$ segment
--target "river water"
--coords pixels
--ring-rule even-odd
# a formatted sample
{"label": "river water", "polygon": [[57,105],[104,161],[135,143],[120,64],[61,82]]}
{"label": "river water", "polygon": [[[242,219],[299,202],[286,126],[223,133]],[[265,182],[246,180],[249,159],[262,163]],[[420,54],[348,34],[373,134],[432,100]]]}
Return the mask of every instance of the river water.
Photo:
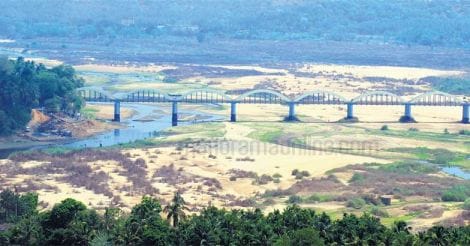
{"label": "river water", "polygon": [[[95,147],[102,147],[122,144],[153,137],[158,136],[161,131],[171,127],[171,113],[166,112],[160,106],[149,104],[126,104],[125,107],[134,110],[135,114],[129,119],[124,120],[122,123],[126,125],[126,127],[121,129],[117,129],[67,144],[61,146],[72,148]],[[179,115],[187,115],[194,116],[192,120],[178,122],[178,125],[185,125],[206,122],[222,121],[224,117],[192,110],[179,110]]]}
{"label": "river water", "polygon": [[[126,104],[122,106],[132,109],[135,113],[132,117],[121,122],[125,127],[112,130],[86,138],[68,142],[63,141],[44,146],[38,146],[27,148],[23,148],[5,149],[0,151],[0,159],[8,157],[8,155],[16,151],[20,151],[53,147],[81,148],[88,147],[104,147],[127,143],[152,137],[157,136],[164,130],[171,127],[171,114],[168,107],[152,104]],[[192,120],[182,121],[178,122],[178,125],[187,125],[208,122],[222,121],[227,117],[205,113],[195,110],[184,110],[179,110],[179,115],[187,116]],[[213,107],[218,107],[218,105],[207,105]],[[95,104],[102,104],[100,103],[92,103]]]}
{"label": "river water", "polygon": [[[115,145],[129,143],[135,141],[158,136],[162,131],[171,127],[171,113],[168,112],[169,107],[151,104],[126,104],[125,107],[132,109],[135,113],[131,118],[127,119],[122,122],[125,126],[124,128],[111,130],[88,138],[82,139],[68,143],[58,143],[46,147],[88,148],[112,146]],[[215,115],[193,110],[179,110],[179,114],[193,116],[191,120],[178,122],[179,125],[186,125],[206,122],[223,121],[225,116]],[[443,167],[442,171],[446,173],[463,179],[470,180],[470,173],[458,167],[453,166],[451,167]],[[28,150],[26,149],[12,149],[12,150],[0,153],[0,158],[5,158],[10,153],[19,150]],[[45,148],[46,146],[34,148]],[[218,107],[216,104],[211,106]]]}

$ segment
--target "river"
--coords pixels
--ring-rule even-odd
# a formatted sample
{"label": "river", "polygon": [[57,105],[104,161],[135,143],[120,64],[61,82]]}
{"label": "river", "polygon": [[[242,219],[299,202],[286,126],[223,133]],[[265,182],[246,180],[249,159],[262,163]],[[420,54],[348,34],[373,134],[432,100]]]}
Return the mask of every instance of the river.
{"label": "river", "polygon": [[[26,148],[5,149],[0,151],[0,158],[5,158],[10,154],[17,151],[55,147],[77,148],[94,147],[104,147],[127,143],[156,136],[166,129],[171,128],[171,113],[166,112],[168,108],[153,104],[127,104],[124,106],[131,109],[135,112],[132,117],[121,122],[125,127],[109,131],[86,138],[69,141],[60,141],[51,144]],[[226,117],[206,113],[195,110],[186,110],[182,109],[178,111],[180,115],[190,116],[191,120],[177,122],[181,125],[195,124],[205,122],[223,121]],[[209,105],[215,107],[219,105]]]}

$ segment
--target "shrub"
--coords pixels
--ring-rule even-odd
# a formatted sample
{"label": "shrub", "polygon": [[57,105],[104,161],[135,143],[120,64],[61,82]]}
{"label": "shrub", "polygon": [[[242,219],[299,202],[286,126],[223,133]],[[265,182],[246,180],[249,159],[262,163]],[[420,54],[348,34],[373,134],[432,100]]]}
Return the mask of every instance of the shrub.
{"label": "shrub", "polygon": [[293,195],[289,196],[289,197],[287,202],[291,204],[297,204],[302,202],[302,198],[300,196],[296,195]]}
{"label": "shrub", "polygon": [[470,210],[470,198],[467,198],[464,203],[463,206],[464,209],[466,210]]}
{"label": "shrub", "polygon": [[309,177],[310,175],[311,174],[307,171],[302,171],[301,174],[303,177]]}
{"label": "shrub", "polygon": [[362,183],[365,179],[364,175],[359,173],[355,172],[349,181],[351,183],[358,183],[358,184]]}
{"label": "shrub", "polygon": [[470,198],[470,184],[465,184],[467,185],[456,185],[449,189],[443,192],[441,199],[444,201],[448,201],[461,202],[465,201],[469,196]]}
{"label": "shrub", "polygon": [[409,131],[413,132],[417,132],[420,130],[417,128],[412,128],[414,127],[410,128],[409,127]]}
{"label": "shrub", "polygon": [[304,176],[300,173],[298,173],[295,175],[295,179],[302,179],[303,177]]}
{"label": "shrub", "polygon": [[232,176],[228,179],[231,181],[235,181],[238,179],[236,178],[238,177]]}
{"label": "shrub", "polygon": [[271,176],[264,174],[262,175],[258,178],[255,181],[255,183],[262,185],[266,184],[274,180],[273,179]]}
{"label": "shrub", "polygon": [[275,178],[280,178],[283,176],[281,174],[277,173],[275,173],[275,175],[274,173],[272,177]]}
{"label": "shrub", "polygon": [[291,174],[292,176],[296,176],[299,172],[299,170],[297,169],[293,169],[295,170],[292,170]]}
{"label": "shrub", "polygon": [[388,125],[383,125],[381,128],[382,131],[388,131],[389,129]]}
{"label": "shrub", "polygon": [[361,198],[353,198],[349,200],[348,199],[346,206],[349,207],[356,209],[360,209],[366,205],[366,202]]}
{"label": "shrub", "polygon": [[303,199],[303,202],[308,203],[326,202],[333,200],[333,197],[332,197],[328,195],[314,194],[311,195]]}
{"label": "shrub", "polygon": [[470,130],[460,130],[459,133],[461,135],[470,135]]}
{"label": "shrub", "polygon": [[449,130],[446,128],[444,130],[444,134],[450,134]]}
{"label": "shrub", "polygon": [[371,208],[370,212],[371,214],[379,217],[388,218],[389,216],[388,212],[385,210],[381,209],[378,207],[375,206]]}

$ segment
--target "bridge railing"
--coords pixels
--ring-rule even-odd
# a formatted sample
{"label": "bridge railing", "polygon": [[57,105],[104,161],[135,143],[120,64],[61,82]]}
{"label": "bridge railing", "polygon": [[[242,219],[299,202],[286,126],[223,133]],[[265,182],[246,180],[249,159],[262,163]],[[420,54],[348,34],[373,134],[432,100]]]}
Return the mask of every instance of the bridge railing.
{"label": "bridge railing", "polygon": [[395,94],[389,92],[381,91],[372,91],[374,92],[369,92],[361,95],[351,100],[352,103],[359,105],[400,105],[404,103],[404,100],[399,96]]}

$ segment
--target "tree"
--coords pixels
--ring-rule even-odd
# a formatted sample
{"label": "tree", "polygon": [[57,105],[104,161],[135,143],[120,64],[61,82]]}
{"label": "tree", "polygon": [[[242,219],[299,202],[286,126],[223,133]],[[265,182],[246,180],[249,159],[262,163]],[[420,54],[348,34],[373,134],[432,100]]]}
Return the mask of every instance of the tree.
{"label": "tree", "polygon": [[166,206],[163,211],[163,212],[167,213],[167,218],[168,220],[172,219],[173,227],[177,227],[180,220],[181,219],[185,219],[186,217],[184,210],[188,210],[188,208],[184,206],[186,203],[183,198],[180,194],[179,192],[176,192],[173,198],[171,203]]}
{"label": "tree", "polygon": [[296,230],[291,233],[287,234],[285,234],[273,244],[276,246],[288,246],[292,245],[301,246],[308,246],[312,245],[319,246],[325,245],[323,240],[319,235],[318,231],[315,230],[311,228],[306,228],[304,229]]}
{"label": "tree", "polygon": [[136,205],[133,209],[129,217],[125,223],[124,231],[122,231],[124,244],[128,245],[130,244],[159,245],[163,245],[168,242],[173,240],[170,230],[169,224],[161,218],[160,214],[162,211],[160,203],[155,199],[144,195],[140,204]]}

